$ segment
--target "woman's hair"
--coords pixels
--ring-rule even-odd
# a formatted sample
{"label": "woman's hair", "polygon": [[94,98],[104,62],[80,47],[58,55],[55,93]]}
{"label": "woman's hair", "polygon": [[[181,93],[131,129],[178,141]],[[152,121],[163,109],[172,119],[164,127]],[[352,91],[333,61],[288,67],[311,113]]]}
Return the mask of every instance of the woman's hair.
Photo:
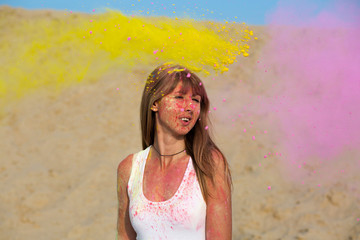
{"label": "woman's hair", "polygon": [[194,126],[185,137],[185,141],[186,153],[191,156],[203,196],[206,202],[209,194],[205,182],[205,176],[214,184],[214,169],[213,154],[217,152],[217,156],[221,155],[224,162],[225,170],[225,176],[230,187],[232,184],[231,176],[227,160],[220,150],[212,140],[206,127],[211,124],[208,114],[210,105],[204,86],[199,77],[188,69],[180,65],[176,65],[169,63],[158,66],[150,75],[146,82],[142,97],[140,109],[140,115],[142,138],[142,145],[144,150],[149,146],[154,144],[155,132],[155,113],[151,109],[152,105],[163,97],[172,92],[176,87],[180,80],[184,83],[181,92],[186,93],[191,88],[194,95],[201,95],[200,112],[199,118]]}

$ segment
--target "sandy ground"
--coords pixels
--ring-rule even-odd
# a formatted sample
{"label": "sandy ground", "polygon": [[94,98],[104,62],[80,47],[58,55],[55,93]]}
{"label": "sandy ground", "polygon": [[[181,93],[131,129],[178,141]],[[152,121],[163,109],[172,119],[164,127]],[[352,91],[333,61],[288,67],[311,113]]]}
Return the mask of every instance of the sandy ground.
{"label": "sandy ground", "polygon": [[[16,102],[7,103],[6,113],[0,120],[0,239],[18,240],[23,239],[116,239],[116,170],[118,163],[128,155],[141,150],[139,123],[139,110],[142,87],[148,73],[152,70],[153,66],[139,66],[137,69],[127,72],[113,70],[94,83],[76,85],[68,88],[57,97],[44,88]],[[225,115],[229,110],[251,101],[253,95],[265,94],[266,86],[254,84],[253,72],[257,70],[256,62],[268,37],[264,28],[256,28],[260,40],[254,45],[252,55],[241,63],[234,64],[229,71],[221,76],[203,78],[212,106],[218,106],[217,114],[213,114],[214,138],[226,156],[231,166],[234,186],[233,195],[233,239],[283,239],[306,240],[331,239],[353,240],[360,239],[360,224],[359,195],[352,186],[360,183],[359,175],[351,175],[331,184],[318,187],[314,184],[302,184],[289,181],[284,173],[281,157],[275,155],[281,144],[276,139],[276,127],[271,116],[261,115],[239,118],[233,121]],[[258,138],[255,142],[251,138],[257,129],[269,129],[269,134]],[[237,88],[237,94],[226,100],[226,107],[222,107],[222,97]],[[340,156],[346,158],[359,158],[359,153],[355,151]],[[260,152],[270,152],[273,154],[265,160]],[[256,127],[250,128],[249,120],[256,122]],[[353,165],[347,164],[342,169],[350,169]],[[127,91],[116,91],[118,87]],[[241,130],[248,127],[246,134]]]}

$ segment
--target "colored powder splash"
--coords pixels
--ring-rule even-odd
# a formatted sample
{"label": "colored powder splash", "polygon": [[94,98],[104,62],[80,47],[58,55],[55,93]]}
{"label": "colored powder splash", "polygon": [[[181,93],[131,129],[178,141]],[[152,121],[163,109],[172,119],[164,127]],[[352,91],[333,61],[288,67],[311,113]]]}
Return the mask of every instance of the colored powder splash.
{"label": "colored powder splash", "polygon": [[[229,131],[229,136],[247,144],[245,145],[259,149],[252,160],[240,160],[244,164],[250,164],[255,161],[257,166],[261,166],[276,159],[282,165],[277,165],[286,180],[294,184],[317,187],[325,185],[329,186],[339,182],[359,190],[358,186],[360,165],[360,110],[358,106],[360,102],[360,55],[359,7],[348,2],[334,3],[330,5],[323,11],[315,11],[313,3],[304,2],[291,4],[287,1],[281,2],[271,17],[269,25],[265,29],[268,38],[258,38],[265,44],[260,53],[252,54],[247,63],[237,64],[238,70],[224,74],[230,78],[229,85],[211,94],[219,101],[214,101],[211,110],[220,121],[224,123],[223,127]],[[241,122],[239,128],[234,129],[237,121]],[[240,86],[234,89],[234,85]]]}
{"label": "colored powder splash", "polygon": [[191,70],[208,74],[212,71],[217,73],[227,71],[229,65],[237,61],[237,56],[248,56],[249,47],[246,43],[254,33],[245,25],[239,24],[208,22],[199,22],[189,19],[172,19],[164,17],[155,18],[145,17],[125,16],[121,12],[110,10],[101,14],[78,14],[67,12],[40,12],[31,17],[31,21],[16,17],[16,10],[3,7],[0,15],[1,33],[1,43],[0,47],[1,57],[6,63],[6,67],[0,68],[0,108],[13,99],[19,99],[27,93],[45,87],[56,95],[63,89],[75,83],[97,81],[103,74],[113,69],[120,69],[130,70],[137,65],[149,65],[156,66],[162,63],[172,61],[188,66]]}
{"label": "colored powder splash", "polygon": [[[265,50],[262,61],[269,65],[269,71],[277,74],[271,91],[273,99],[272,104],[264,103],[262,111],[274,113],[278,120],[282,134],[278,141],[282,143],[284,150],[283,160],[288,178],[298,183],[303,182],[315,175],[319,184],[330,184],[344,176],[356,176],[360,168],[360,154],[358,150],[360,143],[360,93],[360,54],[360,45],[358,40],[360,36],[359,19],[359,6],[353,2],[335,2],[322,11],[314,15],[313,5],[307,5],[306,1],[292,5],[280,3],[279,7],[272,17],[270,25],[270,32],[273,38]],[[258,77],[270,82],[271,73],[262,72]],[[292,26],[278,25],[285,22]]]}

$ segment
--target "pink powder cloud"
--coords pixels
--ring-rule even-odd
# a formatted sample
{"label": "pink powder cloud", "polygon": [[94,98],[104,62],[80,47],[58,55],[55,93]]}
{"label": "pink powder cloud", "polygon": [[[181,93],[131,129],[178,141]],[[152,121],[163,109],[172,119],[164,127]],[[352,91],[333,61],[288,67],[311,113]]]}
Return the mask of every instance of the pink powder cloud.
{"label": "pink powder cloud", "polygon": [[[273,39],[264,51],[263,59],[271,70],[278,73],[277,86],[271,90],[284,97],[282,101],[275,101],[261,110],[269,112],[279,108],[277,115],[281,129],[283,133],[281,141],[287,152],[288,175],[297,180],[304,178],[305,174],[304,170],[293,169],[306,161],[318,159],[317,163],[323,161],[328,162],[327,169],[327,175],[340,170],[330,167],[345,152],[352,149],[358,150],[360,146],[360,47],[359,8],[355,1],[335,1],[324,10],[316,13],[316,6],[305,0],[300,3],[292,4],[280,2],[278,9],[269,17],[269,27]],[[359,164],[355,165],[357,159],[340,159],[342,161],[354,164],[354,168],[359,171]],[[266,74],[261,75],[266,79]]]}

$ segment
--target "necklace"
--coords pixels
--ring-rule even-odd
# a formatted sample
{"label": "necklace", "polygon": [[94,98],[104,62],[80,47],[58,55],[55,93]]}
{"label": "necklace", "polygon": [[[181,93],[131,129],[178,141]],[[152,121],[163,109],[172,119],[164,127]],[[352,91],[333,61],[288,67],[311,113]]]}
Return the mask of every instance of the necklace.
{"label": "necklace", "polygon": [[178,154],[186,150],[186,149],[183,150],[177,153],[170,155],[161,155],[157,149],[152,145],[156,151],[157,151],[160,156],[173,156]]}

